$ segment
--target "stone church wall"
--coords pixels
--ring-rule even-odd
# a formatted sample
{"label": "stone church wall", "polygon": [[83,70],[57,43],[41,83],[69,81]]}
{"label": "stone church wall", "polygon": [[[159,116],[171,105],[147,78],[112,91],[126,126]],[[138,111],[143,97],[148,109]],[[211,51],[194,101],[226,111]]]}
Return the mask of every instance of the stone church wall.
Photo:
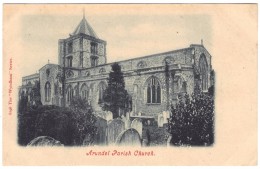
{"label": "stone church wall", "polygon": [[[186,81],[186,92],[191,95],[194,91],[194,73],[192,64],[198,65],[199,56],[204,52],[210,64],[210,57],[211,57],[203,47],[193,47],[165,53],[118,62],[121,67],[125,77],[125,85],[126,89],[132,98],[132,111],[137,114],[140,112],[146,116],[157,116],[159,113],[168,109],[170,104],[176,102],[177,96],[181,91],[182,84]],[[67,99],[67,89],[70,85],[74,91],[74,97],[77,94],[81,95],[81,88],[84,83],[89,91],[89,102],[95,111],[101,111],[101,108],[98,103],[99,92],[98,87],[101,82],[107,84],[107,79],[111,70],[111,64],[100,65],[96,67],[84,69],[81,70],[72,68],[66,71],[66,101]],[[54,65],[48,64],[40,70],[42,100],[43,104],[53,104],[53,101],[45,102],[45,97],[44,88],[47,81],[49,81],[51,85],[51,94],[54,99],[54,85],[57,80],[56,78],[58,69],[58,65]],[[146,98],[147,100],[147,80],[152,77],[155,77],[159,80],[161,89],[161,103],[152,104],[148,104]],[[166,61],[169,63],[170,73],[175,72],[175,80],[170,75],[169,84],[169,94],[167,94],[167,88],[165,76],[165,59],[169,59]],[[50,75],[46,76],[46,69],[50,69]],[[67,107],[70,103],[66,103]],[[71,72],[67,74],[68,71]]]}
{"label": "stone church wall", "polygon": [[[54,86],[57,82],[57,78],[58,69],[58,65],[48,64],[41,68],[39,72],[40,76],[40,82],[41,100],[43,105],[52,105],[54,101],[55,93],[55,86]],[[49,102],[46,102],[45,97],[45,86],[46,82],[49,82],[51,86],[51,98]],[[47,71],[48,73],[47,69],[49,69],[49,75],[48,75]],[[60,87],[62,86],[57,86]]]}

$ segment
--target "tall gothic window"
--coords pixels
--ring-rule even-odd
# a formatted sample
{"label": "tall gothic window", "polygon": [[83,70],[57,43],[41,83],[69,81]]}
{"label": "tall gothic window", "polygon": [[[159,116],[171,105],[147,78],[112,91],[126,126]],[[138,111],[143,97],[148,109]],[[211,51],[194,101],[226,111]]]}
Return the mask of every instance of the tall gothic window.
{"label": "tall gothic window", "polygon": [[50,101],[51,95],[51,86],[49,82],[46,82],[45,87],[45,101],[48,102]]}
{"label": "tall gothic window", "polygon": [[67,102],[71,102],[71,101],[73,98],[73,89],[70,87],[72,86],[68,87],[67,94]]}
{"label": "tall gothic window", "polygon": [[87,84],[83,84],[81,88],[81,98],[84,99],[88,99],[88,89],[86,85]]}
{"label": "tall gothic window", "polygon": [[207,91],[208,89],[208,66],[206,58],[204,54],[202,54],[199,61],[199,65],[201,77],[201,85],[202,91]]}
{"label": "tall gothic window", "polygon": [[161,89],[159,81],[154,77],[153,77],[148,81],[147,88],[147,103],[161,103]]}
{"label": "tall gothic window", "polygon": [[104,99],[104,92],[106,88],[106,85],[102,82],[101,82],[98,87],[99,92],[99,96],[98,103],[103,103]]}
{"label": "tall gothic window", "polygon": [[182,85],[180,92],[183,93],[187,93],[187,83],[185,82],[183,82]]}

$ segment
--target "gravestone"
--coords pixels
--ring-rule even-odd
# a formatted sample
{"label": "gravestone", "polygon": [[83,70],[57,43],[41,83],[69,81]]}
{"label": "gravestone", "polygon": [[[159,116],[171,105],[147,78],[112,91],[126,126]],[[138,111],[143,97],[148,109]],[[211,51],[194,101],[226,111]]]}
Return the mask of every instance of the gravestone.
{"label": "gravestone", "polygon": [[126,119],[130,120],[130,113],[132,112],[127,112],[126,115]]}
{"label": "gravestone", "polygon": [[106,145],[107,142],[106,137],[107,121],[104,119],[100,117],[97,117],[97,121],[96,121],[95,125],[97,128],[97,132],[94,138],[94,144],[97,145]]}
{"label": "gravestone", "polygon": [[47,136],[40,136],[34,139],[29,143],[28,144],[27,146],[63,146],[60,141],[54,139],[54,138]]}
{"label": "gravestone", "polygon": [[162,112],[164,120],[163,121],[164,125],[166,123],[168,123],[168,119],[170,118],[170,114],[169,111],[163,111],[163,114]]}
{"label": "gravestone", "polygon": [[107,141],[108,145],[114,144],[116,140],[116,139],[121,132],[125,130],[125,126],[124,122],[121,119],[117,118],[119,119],[114,119],[110,122],[108,123],[107,132]]}
{"label": "gravestone", "polygon": [[113,115],[111,111],[106,111],[105,114],[105,119],[108,121],[113,119]]}
{"label": "gravestone", "polygon": [[131,126],[131,128],[133,128],[137,130],[141,138],[142,138],[142,131],[143,125],[142,124],[142,120],[138,118],[136,118],[132,121]]}
{"label": "gravestone", "polygon": [[129,129],[131,126],[131,121],[128,119],[126,119],[125,124],[125,129]]}
{"label": "gravestone", "polygon": [[112,112],[108,111],[97,111],[99,112],[95,112],[95,113],[97,116],[102,118],[106,120],[107,121],[108,121],[113,119],[113,115]]}
{"label": "gravestone", "polygon": [[122,119],[125,124],[125,130],[130,128],[131,126],[131,121],[128,119],[126,118],[128,117],[122,116]]}
{"label": "gravestone", "polygon": [[129,119],[130,117],[130,116],[134,116],[134,112],[132,110],[129,114]]}
{"label": "gravestone", "polygon": [[141,138],[137,130],[136,130],[132,128],[126,130],[121,133],[120,134],[117,138],[116,141],[116,145],[121,146],[141,146],[142,142],[141,144]]}
{"label": "gravestone", "polygon": [[158,127],[163,127],[163,125],[164,119],[162,114],[158,114]]}

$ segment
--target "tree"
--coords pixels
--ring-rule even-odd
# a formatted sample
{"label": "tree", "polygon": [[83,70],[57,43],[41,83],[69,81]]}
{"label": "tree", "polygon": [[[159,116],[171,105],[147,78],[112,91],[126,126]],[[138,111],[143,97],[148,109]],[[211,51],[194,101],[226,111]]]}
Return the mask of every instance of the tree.
{"label": "tree", "polygon": [[73,98],[70,105],[71,113],[71,124],[73,128],[73,138],[77,138],[75,139],[74,140],[74,144],[79,145],[91,145],[94,141],[94,137],[97,131],[97,127],[95,125],[96,120],[97,120],[96,116],[94,116],[93,111],[91,107],[87,102],[85,98],[83,99],[79,97],[74,97],[76,98]]}
{"label": "tree", "polygon": [[206,93],[199,93],[201,94],[191,96],[191,100],[189,95],[185,95],[184,101],[180,101],[176,106],[177,107],[172,107],[172,114],[169,120],[169,126],[168,130],[172,137],[171,143],[178,146],[185,145],[197,145],[195,146],[209,145],[213,144],[214,140],[214,98],[210,95]]}
{"label": "tree", "polygon": [[42,105],[41,100],[40,87],[40,83],[39,81],[35,81],[35,83],[33,87],[32,88],[30,95],[31,101],[30,100],[30,105],[36,106],[36,107],[40,105]]}
{"label": "tree", "polygon": [[91,145],[94,141],[94,137],[97,130],[95,126],[96,119],[90,106],[86,102],[86,100],[79,98],[74,98],[71,102],[70,108],[64,107],[60,107],[52,105],[50,106],[45,105],[36,107],[34,106],[30,106],[23,112],[18,114],[19,125],[18,130],[18,143],[25,146],[32,140],[37,137],[42,136],[48,136],[53,138],[59,141],[66,146],[72,146]]}
{"label": "tree", "polygon": [[102,105],[103,110],[111,111],[113,114],[113,118],[116,118],[121,116],[120,111],[121,109],[125,109],[128,104],[128,94],[126,90],[125,89],[125,84],[123,74],[121,70],[121,66],[117,63],[115,63],[111,66],[112,68],[112,72],[110,72],[108,80],[108,86],[104,92],[104,101]]}

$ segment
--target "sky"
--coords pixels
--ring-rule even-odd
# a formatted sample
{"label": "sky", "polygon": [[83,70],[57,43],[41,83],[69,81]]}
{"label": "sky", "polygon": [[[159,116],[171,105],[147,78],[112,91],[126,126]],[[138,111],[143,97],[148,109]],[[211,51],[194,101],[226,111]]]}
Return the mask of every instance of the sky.
{"label": "sky", "polygon": [[107,62],[121,61],[126,59],[139,57],[168,51],[188,47],[192,44],[200,44],[202,38],[205,47],[210,51],[211,45],[211,33],[212,25],[210,16],[203,14],[203,12],[191,15],[184,12],[171,12],[171,9],[160,10],[161,12],[155,11],[157,8],[129,8],[121,9],[119,8],[113,9],[102,7],[97,8],[96,6],[92,7],[86,6],[78,7],[74,11],[73,8],[68,8],[68,12],[56,10],[55,12],[42,12],[31,14],[30,13],[22,15],[20,20],[21,22],[20,33],[23,50],[21,57],[29,60],[34,57],[33,66],[27,66],[21,67],[21,75],[23,76],[35,73],[43,66],[48,63],[48,59],[52,63],[58,63],[58,40],[68,38],[80,22],[83,16],[83,8],[85,11],[85,16],[99,38],[107,42]]}

